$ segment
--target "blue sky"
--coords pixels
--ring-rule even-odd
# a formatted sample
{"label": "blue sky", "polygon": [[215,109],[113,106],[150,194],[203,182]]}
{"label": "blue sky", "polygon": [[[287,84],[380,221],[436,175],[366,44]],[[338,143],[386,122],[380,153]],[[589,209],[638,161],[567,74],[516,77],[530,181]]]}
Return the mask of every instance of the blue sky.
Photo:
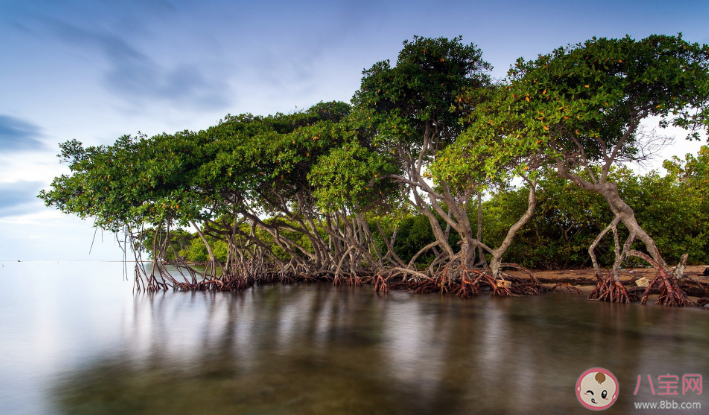
{"label": "blue sky", "polygon": [[[110,144],[121,135],[140,131],[149,134],[206,128],[227,114],[290,112],[326,100],[349,100],[359,84],[362,70],[383,59],[395,59],[403,41],[416,35],[453,37],[458,35],[482,48],[484,58],[494,66],[494,76],[502,77],[517,57],[533,58],[556,47],[594,37],[621,37],[627,34],[638,39],[654,33],[669,34],[683,33],[686,40],[709,44],[709,1],[600,1],[588,2],[548,1],[393,1],[304,1],[200,1],[119,0],[113,1],[32,1],[0,0],[0,235],[0,259],[118,259],[121,253],[107,234],[98,239],[91,257],[88,252],[94,232],[90,223],[46,209],[35,196],[39,190],[48,186],[54,176],[68,172],[56,157],[59,142],[74,138],[86,144]],[[664,156],[695,151],[698,146],[678,141]]]}

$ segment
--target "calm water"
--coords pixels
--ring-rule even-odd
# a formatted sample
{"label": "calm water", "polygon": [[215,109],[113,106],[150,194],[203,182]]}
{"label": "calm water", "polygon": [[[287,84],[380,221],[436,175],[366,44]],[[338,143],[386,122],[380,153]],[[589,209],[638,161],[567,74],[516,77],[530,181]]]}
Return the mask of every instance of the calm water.
{"label": "calm water", "polygon": [[[153,295],[132,295],[132,283],[122,280],[121,265],[100,263],[2,262],[0,278],[0,414],[445,414],[590,413],[577,402],[574,392],[575,381],[584,370],[598,366],[612,370],[620,383],[620,398],[606,413],[644,413],[634,409],[634,401],[658,401],[664,397],[652,395],[647,382],[642,383],[637,396],[633,396],[638,374],[654,376],[697,373],[709,378],[709,311],[616,305],[584,301],[582,296],[559,294],[510,299],[493,299],[486,296],[465,300],[445,296],[396,293],[381,297],[373,294],[370,287],[349,288],[314,285],[258,287],[241,293],[168,293]],[[682,396],[681,384],[677,401],[701,402],[703,411],[650,411],[646,413],[708,413],[709,394]]]}

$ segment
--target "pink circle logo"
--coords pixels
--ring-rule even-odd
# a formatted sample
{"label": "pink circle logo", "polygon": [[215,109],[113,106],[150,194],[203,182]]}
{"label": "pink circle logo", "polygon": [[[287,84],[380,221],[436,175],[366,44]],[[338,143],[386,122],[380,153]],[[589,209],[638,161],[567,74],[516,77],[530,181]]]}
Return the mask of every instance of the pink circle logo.
{"label": "pink circle logo", "polygon": [[618,398],[619,386],[617,379],[609,370],[597,367],[589,369],[582,373],[576,383],[576,395],[580,403],[588,409],[596,411],[604,410],[610,408]]}

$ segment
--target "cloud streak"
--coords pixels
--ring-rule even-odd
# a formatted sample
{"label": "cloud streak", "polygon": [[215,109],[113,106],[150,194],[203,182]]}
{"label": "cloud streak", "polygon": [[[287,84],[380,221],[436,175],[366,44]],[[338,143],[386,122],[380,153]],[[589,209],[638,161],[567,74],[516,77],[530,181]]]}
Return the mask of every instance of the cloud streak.
{"label": "cloud streak", "polygon": [[43,186],[42,182],[28,181],[19,181],[21,182],[4,183],[0,183],[0,217],[5,217],[9,216],[26,214],[38,210],[42,207],[42,202],[36,197]]}
{"label": "cloud streak", "polygon": [[229,88],[222,80],[209,79],[196,64],[179,64],[172,67],[166,67],[139,50],[121,36],[104,30],[89,30],[57,20],[45,20],[46,24],[57,38],[72,45],[98,52],[109,63],[109,68],[104,75],[104,85],[109,91],[132,102],[158,100],[177,106],[185,106],[207,110],[223,108],[229,104]]}
{"label": "cloud streak", "polygon": [[38,126],[18,118],[0,114],[0,151],[4,152],[9,151],[34,150],[42,149],[45,145],[39,139],[42,135]]}

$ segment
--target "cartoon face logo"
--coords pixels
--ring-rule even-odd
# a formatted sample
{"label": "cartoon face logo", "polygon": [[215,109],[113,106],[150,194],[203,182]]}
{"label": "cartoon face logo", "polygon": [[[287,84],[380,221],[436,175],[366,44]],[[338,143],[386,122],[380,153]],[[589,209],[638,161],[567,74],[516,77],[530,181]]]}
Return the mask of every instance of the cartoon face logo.
{"label": "cartoon face logo", "polygon": [[613,405],[617,399],[619,390],[618,382],[615,376],[609,371],[603,368],[591,368],[582,373],[576,383],[576,395],[580,403],[588,409],[598,411],[607,409]]}

